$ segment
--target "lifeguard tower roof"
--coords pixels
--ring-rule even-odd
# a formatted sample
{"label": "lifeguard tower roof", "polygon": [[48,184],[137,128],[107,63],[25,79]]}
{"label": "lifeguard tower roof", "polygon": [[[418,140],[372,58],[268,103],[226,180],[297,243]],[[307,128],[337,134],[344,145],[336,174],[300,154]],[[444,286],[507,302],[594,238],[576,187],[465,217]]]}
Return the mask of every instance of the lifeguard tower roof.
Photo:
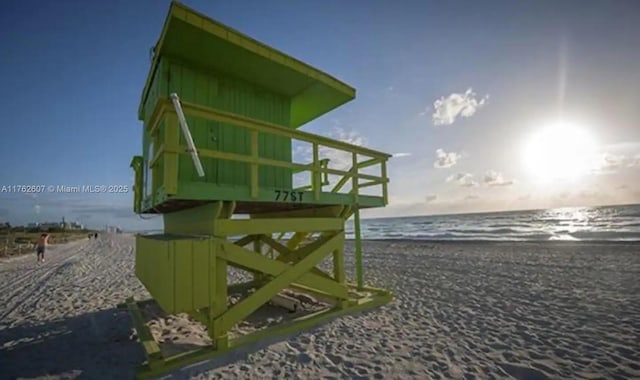
{"label": "lifeguard tower roof", "polygon": [[154,49],[154,57],[143,92],[138,112],[140,121],[143,119],[145,103],[154,74],[158,67],[159,57],[163,56],[176,57],[188,64],[215,71],[255,84],[265,89],[285,96],[291,99],[290,114],[290,127],[297,128],[319,116],[355,98],[355,89],[341,81],[309,65],[253,39],[182,4],[174,1],[171,5],[159,40]]}

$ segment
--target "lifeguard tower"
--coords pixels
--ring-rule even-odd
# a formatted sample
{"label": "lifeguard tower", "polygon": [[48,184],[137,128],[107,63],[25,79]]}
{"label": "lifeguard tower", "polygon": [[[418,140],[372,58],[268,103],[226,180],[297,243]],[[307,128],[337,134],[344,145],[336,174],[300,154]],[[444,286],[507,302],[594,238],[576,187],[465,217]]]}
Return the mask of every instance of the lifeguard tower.
{"label": "lifeguard tower", "polygon": [[[182,356],[165,356],[145,325],[137,300],[129,299],[127,303],[148,359],[139,372],[140,377],[155,375],[218,355],[225,351],[272,336],[297,332],[339,315],[381,305],[391,300],[391,292],[364,286],[361,255],[359,209],[386,206],[387,200],[386,165],[388,154],[297,130],[304,124],[355,98],[355,90],[341,81],[215,21],[179,3],[173,1],[157,44],[139,106],[138,118],[143,122],[142,153],[131,161],[135,171],[134,212],[141,214],[163,214],[164,234],[136,236],[135,274],[166,314],[187,313],[205,325],[213,345]],[[326,309],[232,340],[228,331],[268,302],[296,309],[300,303],[282,293],[291,289],[325,301]],[[345,221],[354,217],[356,284],[348,283],[345,271]],[[252,273],[251,281],[231,284],[227,279],[229,266]],[[348,167],[339,167],[321,154],[330,148],[348,158]],[[308,162],[296,162],[293,156],[293,144],[307,144]],[[231,304],[227,295],[238,289],[249,289],[245,298]],[[294,176],[307,173],[307,183],[295,183]],[[331,267],[330,271],[321,268],[323,261]]]}

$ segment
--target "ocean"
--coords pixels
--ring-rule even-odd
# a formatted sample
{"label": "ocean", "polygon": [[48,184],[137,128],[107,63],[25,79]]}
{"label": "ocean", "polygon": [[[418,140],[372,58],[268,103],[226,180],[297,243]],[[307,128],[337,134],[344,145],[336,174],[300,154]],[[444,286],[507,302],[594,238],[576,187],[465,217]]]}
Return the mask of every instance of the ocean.
{"label": "ocean", "polygon": [[[538,210],[464,214],[365,219],[361,219],[361,233],[363,239],[410,239],[414,240],[533,241],[560,240],[571,241],[640,241],[640,205],[626,205],[624,206],[578,207]],[[351,219],[347,224],[347,238],[353,239],[353,223]]]}

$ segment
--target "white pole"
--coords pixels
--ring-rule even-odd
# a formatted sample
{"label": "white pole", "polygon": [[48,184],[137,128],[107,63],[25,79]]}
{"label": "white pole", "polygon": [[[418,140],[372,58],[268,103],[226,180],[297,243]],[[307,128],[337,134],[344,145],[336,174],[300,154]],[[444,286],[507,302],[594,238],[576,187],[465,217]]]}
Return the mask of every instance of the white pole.
{"label": "white pole", "polygon": [[188,146],[188,151],[191,155],[193,161],[199,176],[204,178],[205,174],[203,168],[190,132],[182,109],[178,95],[175,93],[171,93],[170,96],[178,117],[179,123],[181,127],[183,133]]}

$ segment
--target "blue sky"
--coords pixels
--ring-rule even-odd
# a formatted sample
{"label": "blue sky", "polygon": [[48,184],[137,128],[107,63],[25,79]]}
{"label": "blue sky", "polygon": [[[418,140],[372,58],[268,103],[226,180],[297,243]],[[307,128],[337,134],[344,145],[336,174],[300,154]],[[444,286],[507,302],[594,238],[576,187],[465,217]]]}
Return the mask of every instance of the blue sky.
{"label": "blue sky", "polygon": [[[640,45],[640,4],[635,1],[464,1],[207,1],[189,0],[184,3],[240,31],[338,77],[358,90],[354,101],[306,125],[304,130],[360,142],[385,152],[410,154],[393,158],[389,168],[391,205],[365,216],[384,216],[640,202]],[[130,158],[141,151],[141,125],[135,113],[149,65],[149,49],[155,44],[168,9],[169,1],[4,1],[0,18],[0,103],[4,121],[0,141],[0,185],[131,185]],[[159,225],[159,218],[144,222],[131,213],[132,194],[12,194],[0,192],[0,218],[17,224],[37,220],[59,220],[62,216],[93,226],[116,224],[132,229]],[[559,142],[551,153],[538,149],[531,160],[538,163],[540,156],[561,164],[534,167],[527,172],[522,156],[531,135],[561,120],[590,136],[593,159],[588,170],[560,162],[575,153],[576,140],[571,133],[550,135]],[[585,172],[568,182],[565,177],[579,169]],[[543,173],[557,167],[565,168],[551,176]],[[533,181],[542,174],[545,183]]]}

